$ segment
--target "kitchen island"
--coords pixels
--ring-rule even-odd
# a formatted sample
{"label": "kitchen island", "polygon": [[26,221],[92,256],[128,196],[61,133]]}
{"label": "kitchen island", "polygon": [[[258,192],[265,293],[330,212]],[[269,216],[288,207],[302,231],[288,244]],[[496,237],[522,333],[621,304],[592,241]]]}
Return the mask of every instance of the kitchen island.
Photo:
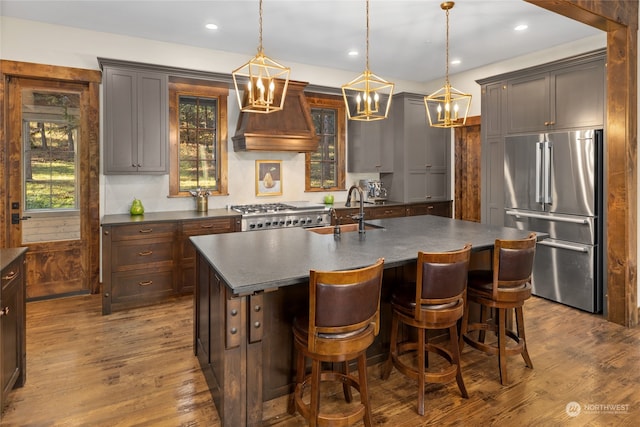
{"label": "kitchen island", "polygon": [[389,295],[394,283],[404,275],[403,267],[414,265],[418,251],[446,251],[462,248],[466,242],[472,243],[474,252],[491,249],[496,238],[519,239],[529,235],[526,231],[427,215],[367,221],[378,228],[368,229],[364,235],[354,232],[344,232],[339,236],[315,233],[312,229],[296,228],[190,237],[197,251],[194,332],[194,349],[208,382],[223,426],[258,425],[262,423],[263,402],[291,393],[294,378],[293,367],[293,341],[290,327],[293,317],[308,310],[308,270],[341,270],[358,268],[371,264],[381,257],[385,258],[385,273],[381,308],[382,326],[379,337],[369,350],[368,357],[372,363],[382,360],[387,350],[390,318]]}

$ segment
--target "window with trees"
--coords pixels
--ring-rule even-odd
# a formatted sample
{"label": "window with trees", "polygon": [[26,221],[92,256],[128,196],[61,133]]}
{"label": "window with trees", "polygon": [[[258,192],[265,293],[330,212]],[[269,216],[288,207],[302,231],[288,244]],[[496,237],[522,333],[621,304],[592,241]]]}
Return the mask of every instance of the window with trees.
{"label": "window with trees", "polygon": [[345,189],[345,141],[346,137],[345,118],[346,111],[342,97],[336,95],[314,94],[308,94],[306,98],[310,106],[312,118],[314,123],[316,134],[319,138],[319,143],[317,151],[306,154],[305,191],[332,191]]}
{"label": "window with trees", "polygon": [[217,86],[212,83],[181,79],[172,79],[169,84],[170,134],[170,196],[190,196],[197,192],[205,192],[211,195],[226,195],[228,191],[227,182],[227,106],[228,88]]}

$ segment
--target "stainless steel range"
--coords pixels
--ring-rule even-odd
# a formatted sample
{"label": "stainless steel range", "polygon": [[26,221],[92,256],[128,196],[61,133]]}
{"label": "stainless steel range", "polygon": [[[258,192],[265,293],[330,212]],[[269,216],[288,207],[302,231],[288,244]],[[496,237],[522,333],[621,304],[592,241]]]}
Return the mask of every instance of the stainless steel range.
{"label": "stainless steel range", "polygon": [[331,221],[329,208],[322,204],[315,204],[308,202],[289,202],[285,203],[273,203],[242,205],[231,205],[230,209],[242,214],[241,221],[241,231],[252,231],[281,228],[294,227],[313,227],[330,225]]}

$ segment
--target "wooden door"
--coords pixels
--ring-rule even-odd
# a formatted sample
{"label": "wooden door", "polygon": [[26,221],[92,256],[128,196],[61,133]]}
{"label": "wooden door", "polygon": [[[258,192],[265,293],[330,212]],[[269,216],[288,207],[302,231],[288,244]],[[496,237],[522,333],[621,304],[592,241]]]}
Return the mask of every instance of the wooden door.
{"label": "wooden door", "polygon": [[455,218],[460,219],[477,222],[481,222],[481,135],[480,116],[468,118],[464,127],[455,128]]}
{"label": "wooden door", "polygon": [[88,84],[12,77],[8,85],[8,115],[6,124],[9,156],[8,185],[8,213],[4,216],[9,220],[7,242],[10,247],[28,246],[26,276],[27,298],[33,299],[90,292],[92,279],[91,246],[91,218],[95,217],[89,206],[97,206],[97,195],[90,191],[90,164],[98,159],[90,159],[90,121],[97,118],[91,116],[89,88]]}

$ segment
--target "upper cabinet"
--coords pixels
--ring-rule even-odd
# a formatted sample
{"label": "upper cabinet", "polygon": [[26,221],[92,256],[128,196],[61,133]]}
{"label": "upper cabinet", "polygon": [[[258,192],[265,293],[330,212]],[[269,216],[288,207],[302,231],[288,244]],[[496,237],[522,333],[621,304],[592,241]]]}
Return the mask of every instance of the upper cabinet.
{"label": "upper cabinet", "polygon": [[372,172],[376,173],[389,172],[393,172],[393,141],[389,136],[389,131],[388,119],[367,122],[361,121],[349,120],[348,125],[348,172],[353,173],[367,173]]}
{"label": "upper cabinet", "polygon": [[507,104],[506,113],[507,133],[511,134],[531,132],[545,132],[586,127],[602,127],[604,122],[604,95],[605,75],[604,58],[590,58],[575,65],[564,64],[560,67],[546,72],[530,74],[520,77],[511,78],[506,82],[507,90]]}
{"label": "upper cabinet", "polygon": [[104,174],[168,174],[168,120],[168,93],[167,74],[163,73],[123,66],[119,64],[115,65],[101,61],[103,72],[104,111],[105,117]]}
{"label": "upper cabinet", "polygon": [[504,141],[506,136],[513,134],[541,133],[588,128],[603,128],[605,111],[606,65],[605,50],[598,50],[551,63],[477,81],[481,86],[482,145],[481,156],[481,200],[482,222],[497,225],[504,225]]}
{"label": "upper cabinet", "polygon": [[423,95],[401,93],[394,96],[388,125],[392,127],[393,157],[393,174],[380,174],[388,191],[388,196],[390,200],[407,203],[414,202],[450,200],[449,187],[449,142],[450,130],[430,127],[426,115]]}

